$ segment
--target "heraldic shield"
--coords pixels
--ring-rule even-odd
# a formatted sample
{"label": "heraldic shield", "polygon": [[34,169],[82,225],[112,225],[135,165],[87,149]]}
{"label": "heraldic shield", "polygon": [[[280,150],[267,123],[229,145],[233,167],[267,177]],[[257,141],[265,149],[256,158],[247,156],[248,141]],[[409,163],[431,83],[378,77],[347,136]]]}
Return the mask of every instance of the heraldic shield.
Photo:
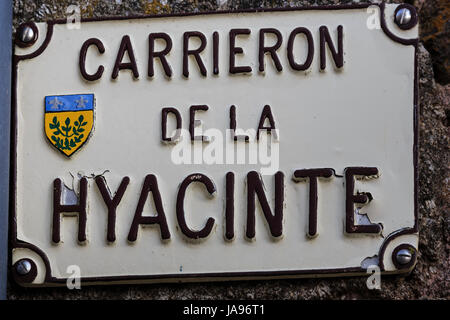
{"label": "heraldic shield", "polygon": [[83,146],[89,138],[93,130],[94,124],[94,94],[79,94],[75,95],[45,96],[45,133],[48,139],[53,146],[65,155],[69,157]]}

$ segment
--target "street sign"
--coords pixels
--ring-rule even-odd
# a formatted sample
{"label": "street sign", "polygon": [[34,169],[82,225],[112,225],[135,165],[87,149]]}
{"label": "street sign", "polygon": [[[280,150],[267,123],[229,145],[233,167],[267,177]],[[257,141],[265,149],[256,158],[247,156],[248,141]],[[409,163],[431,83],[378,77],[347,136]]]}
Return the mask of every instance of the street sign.
{"label": "street sign", "polygon": [[24,285],[54,285],[81,278],[82,283],[197,281],[318,276],[363,275],[373,266],[385,273],[408,273],[416,262],[418,242],[417,217],[417,14],[411,6],[380,4],[185,14],[147,17],[122,17],[84,20],[76,27],[66,20],[24,24],[19,28],[15,50],[14,149],[13,180],[15,201],[12,216],[12,269],[15,280]]}

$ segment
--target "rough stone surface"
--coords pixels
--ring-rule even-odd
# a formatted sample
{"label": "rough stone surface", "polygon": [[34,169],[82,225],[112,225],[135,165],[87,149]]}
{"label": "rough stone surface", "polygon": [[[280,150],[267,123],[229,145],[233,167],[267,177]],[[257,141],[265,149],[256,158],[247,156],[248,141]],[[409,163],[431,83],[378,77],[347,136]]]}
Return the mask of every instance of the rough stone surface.
{"label": "rough stone surface", "polygon": [[[10,282],[8,292],[9,299],[374,299],[428,299],[433,298],[446,299],[450,298],[450,264],[449,253],[450,249],[449,186],[449,154],[450,94],[448,60],[449,55],[448,34],[448,23],[449,5],[445,6],[446,0],[416,0],[407,2],[415,5],[418,10],[421,23],[421,41],[419,55],[420,83],[420,137],[419,170],[419,213],[420,237],[418,263],[414,271],[407,277],[382,277],[382,290],[367,290],[365,278],[278,280],[193,284],[128,285],[102,287],[84,287],[80,290],[70,291],[64,288],[24,289]],[[313,1],[287,1],[275,0],[271,1],[203,0],[137,0],[133,1],[117,0],[14,0],[14,29],[21,23],[27,21],[45,21],[49,19],[64,18],[67,6],[71,4],[80,4],[83,17],[141,14],[152,14],[164,12],[188,12],[227,9],[272,7],[348,3],[360,1],[321,0]],[[398,3],[403,1],[386,1]]]}
{"label": "rough stone surface", "polygon": [[450,80],[450,6],[447,0],[420,0],[415,4],[420,8],[421,14],[421,38],[427,50],[431,53],[433,65],[433,69],[435,74],[435,80],[441,84],[448,84]]}

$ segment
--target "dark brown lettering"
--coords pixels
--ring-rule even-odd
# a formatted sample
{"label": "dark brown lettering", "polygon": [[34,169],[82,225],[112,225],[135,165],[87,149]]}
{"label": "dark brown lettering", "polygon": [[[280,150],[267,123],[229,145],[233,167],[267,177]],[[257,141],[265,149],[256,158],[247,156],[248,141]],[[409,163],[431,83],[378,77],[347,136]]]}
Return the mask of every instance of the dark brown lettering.
{"label": "dark brown lettering", "polygon": [[[274,138],[277,139],[275,123],[274,118],[272,114],[271,109],[269,105],[266,105],[264,108],[260,118],[260,121],[258,126],[257,139],[259,140],[260,135],[260,131],[265,130],[267,133],[274,134]],[[269,121],[270,126],[266,127],[264,124],[266,120],[267,118]]]}
{"label": "dark brown lettering", "polygon": [[317,169],[308,169],[296,170],[294,173],[294,181],[303,181],[309,178],[309,216],[308,231],[307,235],[310,237],[314,237],[317,236],[317,211],[318,197],[317,182],[318,178],[330,178],[334,173],[333,169],[329,168],[319,168]]}
{"label": "dark brown lettering", "polygon": [[[289,37],[287,49],[288,60],[290,65],[292,69],[300,71],[307,70],[310,66],[313,60],[314,51],[314,47],[313,38],[311,32],[306,28],[302,27],[298,27],[292,31]],[[298,34],[303,34],[306,38],[308,46],[308,52],[306,60],[303,64],[299,64],[295,61],[293,49],[294,45],[294,40]]]}
{"label": "dark brown lettering", "polygon": [[[167,61],[166,56],[172,48],[172,41],[169,35],[165,33],[149,33],[149,49],[148,72],[148,76],[153,78],[154,74],[154,59],[159,58],[164,70],[166,76],[170,78],[172,75],[172,71],[170,66]],[[155,43],[155,39],[161,39],[165,41],[166,47],[162,51],[156,52],[154,51]]]}
{"label": "dark brown lettering", "polygon": [[269,226],[270,232],[273,237],[281,237],[283,230],[282,221],[283,217],[284,197],[284,174],[278,171],[275,175],[275,213],[273,216],[270,206],[269,206],[260,175],[256,171],[252,171],[247,174],[247,218],[246,235],[248,239],[253,239],[255,236],[255,195],[257,195],[260,204],[266,220]]}
{"label": "dark brown lettering", "polygon": [[230,128],[232,132],[233,138],[234,136],[234,141],[244,141],[248,142],[249,140],[249,136],[247,135],[236,135],[236,125],[237,127],[236,118],[236,108],[233,104],[230,108]]}
{"label": "dark brown lettering", "polygon": [[235,177],[233,172],[228,172],[226,176],[226,199],[225,222],[225,238],[228,240],[232,240],[234,237],[234,195],[235,181]]}
{"label": "dark brown lettering", "polygon": [[[131,70],[135,79],[139,79],[139,74],[134,53],[130,38],[127,34],[122,39],[117,56],[114,66],[112,76],[113,80],[117,78],[120,70],[128,69]],[[122,62],[125,52],[127,52],[130,60],[127,64]]]}
{"label": "dark brown lettering", "polygon": [[336,68],[342,68],[344,63],[343,37],[343,28],[340,24],[337,29],[338,35],[338,50],[336,51],[335,47],[332,40],[327,27],[322,25],[319,29],[320,33],[320,69],[325,71],[326,65],[326,53],[325,44],[327,44],[331,52]]}
{"label": "dark brown lettering", "polygon": [[209,217],[206,223],[204,228],[198,231],[190,229],[187,225],[185,218],[184,203],[185,196],[186,190],[189,185],[194,182],[199,182],[203,184],[210,195],[214,194],[216,191],[214,184],[208,177],[202,174],[196,173],[197,174],[192,174],[185,178],[181,184],[178,192],[177,199],[176,208],[178,224],[183,234],[187,237],[191,239],[197,239],[206,238],[210,233],[213,227],[215,222],[214,218]]}
{"label": "dark brown lettering", "polygon": [[365,225],[355,225],[354,219],[355,217],[355,204],[357,204],[361,207],[366,204],[371,200],[371,194],[369,198],[369,193],[359,193],[355,195],[354,192],[355,177],[376,177],[378,174],[378,169],[375,167],[347,167],[345,170],[346,196],[346,233],[350,234],[353,233],[366,233],[379,234],[382,230],[381,225],[372,223]]}
{"label": "dark brown lettering", "polygon": [[[264,57],[267,52],[269,53],[273,61],[278,72],[282,71],[282,66],[276,52],[280,47],[282,43],[282,37],[281,32],[274,28],[265,28],[260,30],[259,37],[259,71],[262,72],[265,70],[264,63]],[[265,34],[268,33],[274,34],[277,38],[277,42],[271,47],[266,47],[264,42],[265,40]]]}
{"label": "dark brown lettering", "polygon": [[108,188],[105,178],[102,176],[97,176],[95,179],[97,185],[108,210],[107,233],[107,241],[112,242],[116,240],[115,228],[116,220],[116,211],[119,204],[126,190],[129,183],[130,179],[129,177],[124,177],[121,182],[113,198]]}
{"label": "dark brown lettering", "polygon": [[[205,76],[207,75],[207,71],[205,66],[201,58],[200,53],[206,48],[207,40],[204,34],[200,32],[192,31],[194,32],[185,32],[183,35],[183,74],[185,77],[189,77],[189,68],[188,64],[189,60],[189,55],[192,55],[195,59],[202,75]],[[193,50],[189,50],[189,37],[196,37],[200,39],[201,43],[198,49]]]}
{"label": "dark brown lettering", "polygon": [[[162,240],[166,240],[170,239],[170,234],[164,210],[162,203],[162,200],[158,185],[156,176],[152,174],[148,174],[145,178],[141,193],[130,230],[128,236],[128,241],[132,242],[136,241],[139,227],[139,225],[151,225],[158,224],[160,228],[161,238]],[[148,195],[151,191],[153,198],[157,214],[156,216],[142,216],[143,209],[148,197]]]}
{"label": "dark brown lettering", "polygon": [[[169,142],[173,141],[172,142],[177,140],[181,133],[180,131],[182,127],[182,120],[181,115],[177,109],[172,107],[167,107],[162,109],[161,125],[162,131],[162,141]],[[167,118],[169,113],[171,113],[175,115],[176,119],[176,133],[173,135],[175,136],[167,137]]]}
{"label": "dark brown lettering", "polygon": [[218,32],[214,32],[213,35],[213,73],[214,75],[218,75],[219,73],[219,34]]}
{"label": "dark brown lettering", "polygon": [[83,78],[89,81],[94,81],[100,79],[104,71],[104,66],[100,65],[97,70],[94,74],[88,74],[86,70],[86,57],[88,48],[92,45],[96,46],[99,53],[102,54],[106,51],[105,50],[103,43],[99,39],[95,38],[90,38],[84,42],[80,50],[79,61],[79,66],[81,74]]}
{"label": "dark brown lettering", "polygon": [[244,54],[244,50],[240,47],[236,47],[235,43],[236,41],[236,36],[239,35],[248,35],[251,33],[250,29],[231,29],[229,33],[229,42],[230,46],[229,59],[229,73],[233,74],[242,73],[250,73],[253,69],[249,66],[236,66],[235,63],[235,55],[238,54]]}
{"label": "dark brown lettering", "polygon": [[78,213],[78,242],[82,243],[86,241],[86,232],[87,210],[87,187],[88,183],[86,178],[80,178],[80,186],[79,199],[78,204],[66,205],[61,205],[62,189],[62,183],[61,179],[54,179],[53,198],[53,217],[52,236],[52,240],[55,244],[60,242],[60,231],[61,213]]}
{"label": "dark brown lettering", "polygon": [[194,133],[194,129],[197,124],[200,120],[196,120],[195,118],[195,114],[197,110],[203,111],[207,111],[209,106],[205,105],[194,105],[190,107],[190,115],[189,130],[191,138],[191,141],[197,140],[206,141],[209,139],[205,136],[201,135],[202,136],[195,136]]}

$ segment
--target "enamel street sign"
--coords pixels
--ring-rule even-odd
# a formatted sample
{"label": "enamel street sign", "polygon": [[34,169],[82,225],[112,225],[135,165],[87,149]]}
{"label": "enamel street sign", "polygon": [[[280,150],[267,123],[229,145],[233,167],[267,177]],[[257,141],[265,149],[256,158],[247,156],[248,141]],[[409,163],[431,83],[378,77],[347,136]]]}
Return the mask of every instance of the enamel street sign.
{"label": "enamel street sign", "polygon": [[15,48],[13,145],[12,266],[14,278],[23,285],[56,285],[81,277],[82,283],[196,281],[342,275],[366,275],[376,269],[384,273],[408,273],[416,263],[418,241],[416,193],[417,165],[417,16],[412,6],[379,4],[232,12],[202,13],[147,17],[124,17],[82,20],[79,25],[64,21],[24,24],[18,29]]}

